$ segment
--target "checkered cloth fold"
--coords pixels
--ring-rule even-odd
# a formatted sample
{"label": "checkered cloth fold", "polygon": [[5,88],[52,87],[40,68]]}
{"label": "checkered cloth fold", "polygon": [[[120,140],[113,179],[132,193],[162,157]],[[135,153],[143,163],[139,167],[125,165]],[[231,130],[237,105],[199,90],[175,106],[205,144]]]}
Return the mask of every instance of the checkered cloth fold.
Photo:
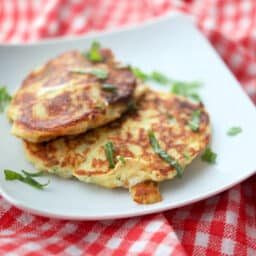
{"label": "checkered cloth fold", "polygon": [[[12,206],[0,197],[0,255],[125,255],[256,255],[256,204],[255,200],[256,182],[256,175],[246,181],[225,192],[206,200],[181,208],[158,214],[135,218],[109,221],[66,221],[34,216]],[[85,1],[79,0],[0,0],[0,42],[11,43],[35,41],[47,38],[84,34],[93,30],[103,30],[124,25],[140,23],[148,19],[163,15],[172,10],[178,10],[192,15],[201,31],[206,35],[221,56],[241,83],[252,100],[256,103],[256,2],[252,0],[190,0],[185,1],[173,0],[89,0]]]}

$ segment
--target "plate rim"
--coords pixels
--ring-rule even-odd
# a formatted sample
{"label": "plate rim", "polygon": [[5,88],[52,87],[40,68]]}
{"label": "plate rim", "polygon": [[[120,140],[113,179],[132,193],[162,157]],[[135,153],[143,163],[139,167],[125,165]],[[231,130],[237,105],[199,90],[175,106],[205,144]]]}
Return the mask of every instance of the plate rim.
{"label": "plate rim", "polygon": [[164,205],[153,209],[143,209],[139,210],[134,213],[119,214],[110,214],[110,213],[103,215],[88,215],[86,216],[78,214],[71,214],[67,215],[63,214],[57,214],[45,211],[46,210],[36,210],[35,208],[29,207],[13,198],[13,197],[8,195],[0,185],[0,195],[13,206],[25,211],[34,215],[50,218],[53,218],[63,220],[73,220],[78,221],[85,220],[92,221],[109,220],[126,219],[124,218],[138,217],[166,211],[179,208],[204,200],[221,193],[237,185],[246,180],[252,176],[256,174],[256,170],[244,177],[219,189],[220,190],[215,190],[211,191],[203,196],[196,196],[190,200],[185,201],[187,202],[182,202],[173,206]]}

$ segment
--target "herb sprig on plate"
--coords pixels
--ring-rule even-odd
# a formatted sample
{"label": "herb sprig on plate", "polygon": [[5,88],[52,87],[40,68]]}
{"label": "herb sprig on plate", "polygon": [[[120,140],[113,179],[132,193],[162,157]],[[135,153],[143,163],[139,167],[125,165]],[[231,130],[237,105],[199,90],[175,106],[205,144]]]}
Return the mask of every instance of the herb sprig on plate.
{"label": "herb sprig on plate", "polygon": [[42,189],[50,183],[50,181],[49,179],[47,183],[42,184],[35,180],[33,177],[38,177],[42,175],[43,173],[44,172],[30,173],[23,170],[22,171],[23,175],[17,172],[10,170],[6,169],[4,170],[5,178],[5,179],[9,181],[18,180],[33,187],[38,189]]}
{"label": "herb sprig on plate", "polygon": [[8,92],[6,86],[1,86],[0,89],[0,112],[3,112],[5,108],[11,100],[12,98]]}
{"label": "herb sprig on plate", "polygon": [[191,99],[198,102],[201,102],[201,99],[198,93],[198,88],[199,90],[202,85],[199,81],[194,81],[188,82],[182,81],[178,81],[170,78],[164,74],[158,71],[153,71],[149,74],[146,73],[137,67],[130,67],[136,77],[144,81],[152,81],[157,83],[161,85],[169,85],[170,87],[170,92],[174,94],[183,96]]}
{"label": "herb sprig on plate", "polygon": [[198,93],[198,89],[202,86],[200,82],[196,81],[187,82],[181,81],[173,81],[172,83],[170,92],[174,94],[183,96],[191,99],[198,102],[201,102],[201,99]]}
{"label": "herb sprig on plate", "polygon": [[201,157],[202,161],[207,162],[211,164],[214,164],[215,163],[217,158],[217,154],[215,152],[214,153],[210,147],[207,147]]}
{"label": "herb sprig on plate", "polygon": [[231,127],[227,132],[227,135],[231,136],[235,136],[242,132],[242,128],[237,126],[233,126],[235,127]]}

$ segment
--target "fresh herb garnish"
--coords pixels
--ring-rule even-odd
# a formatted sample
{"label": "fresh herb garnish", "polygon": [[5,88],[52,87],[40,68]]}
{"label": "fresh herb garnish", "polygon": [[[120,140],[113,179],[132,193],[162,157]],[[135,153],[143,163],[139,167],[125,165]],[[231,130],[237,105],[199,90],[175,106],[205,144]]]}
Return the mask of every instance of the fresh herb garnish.
{"label": "fresh herb garnish", "polygon": [[242,128],[240,127],[232,127],[227,131],[227,135],[232,136],[234,136],[242,132]]}
{"label": "fresh herb garnish", "polygon": [[149,76],[140,69],[137,67],[131,67],[133,74],[138,78],[144,81],[148,80]]}
{"label": "fresh herb garnish", "polygon": [[24,176],[19,173],[15,172],[16,171],[8,170],[6,169],[5,171],[4,169],[5,179],[10,181],[13,180],[18,180],[29,185],[34,187],[38,189],[42,189],[50,183],[50,180],[48,180],[48,182],[44,184],[42,184],[38,182],[34,179],[32,178],[31,173],[30,173],[23,171],[23,172],[25,175]]}
{"label": "fresh herb garnish", "polygon": [[171,93],[183,96],[191,99],[198,102],[202,102],[201,101],[200,97],[197,92],[200,87],[201,87],[201,83],[197,81],[187,82],[174,80],[169,78],[165,75],[162,73],[158,71],[154,71],[150,74],[148,74],[144,72],[140,69],[136,67],[132,67],[131,69],[136,77],[144,81],[153,81],[163,85],[168,85],[168,83],[171,87]]}
{"label": "fresh herb garnish", "polygon": [[70,68],[69,71],[74,73],[85,74],[90,74],[95,75],[98,79],[103,80],[105,80],[108,76],[108,71],[105,70],[100,68],[78,68],[80,67],[76,68],[76,67],[74,68]]}
{"label": "fresh herb garnish", "polygon": [[150,131],[148,135],[149,137],[150,143],[155,153],[157,153],[159,156],[161,158],[171,165],[171,166],[175,168],[177,172],[177,176],[180,177],[181,177],[184,171],[180,164],[175,160],[166,152],[161,148],[157,140],[153,131]]}
{"label": "fresh herb garnish", "polygon": [[188,124],[191,130],[195,132],[198,131],[200,124],[200,119],[201,111],[199,110],[197,110],[193,112],[190,120]]}
{"label": "fresh herb garnish", "polygon": [[124,157],[123,156],[119,156],[119,159],[122,164],[125,164],[126,162]]}
{"label": "fresh herb garnish", "polygon": [[101,88],[106,91],[115,92],[117,89],[117,87],[113,85],[109,84],[103,84],[102,83]]}
{"label": "fresh herb garnish", "polygon": [[105,153],[109,163],[109,168],[113,168],[115,167],[114,154],[114,147],[112,142],[107,142],[105,146]]}
{"label": "fresh herb garnish", "polygon": [[183,154],[186,160],[190,160],[191,156],[189,152],[187,151],[186,150]]}
{"label": "fresh herb garnish", "polygon": [[157,71],[153,71],[150,76],[150,79],[154,81],[163,85],[165,85],[169,83],[170,83],[170,79],[165,75]]}
{"label": "fresh herb garnish", "polygon": [[8,94],[6,86],[1,86],[0,89],[0,112],[3,112],[7,104],[11,101],[12,97]]}
{"label": "fresh herb garnish", "polygon": [[212,151],[211,148],[208,147],[204,152],[201,157],[202,160],[209,163],[214,163],[216,162],[217,154]]}
{"label": "fresh herb garnish", "polygon": [[198,89],[201,87],[201,83],[197,81],[191,82],[184,82],[178,81],[174,81],[172,82],[171,93],[193,99],[194,100],[200,102],[201,100],[198,94],[197,93]]}
{"label": "fresh herb garnish", "polygon": [[100,50],[101,46],[99,42],[94,41],[91,46],[89,50],[85,55],[91,62],[99,62],[103,61],[103,58],[100,52]]}
{"label": "fresh herb garnish", "polygon": [[44,173],[45,172],[41,171],[35,173],[31,173],[24,170],[22,170],[22,173],[26,175],[27,176],[34,177],[38,177],[43,175]]}
{"label": "fresh herb garnish", "polygon": [[157,71],[154,71],[150,74],[148,74],[143,71],[137,67],[131,67],[131,71],[132,70],[134,75],[138,78],[144,81],[154,81],[161,84],[165,85],[169,83],[170,83],[170,79],[168,77],[161,73]]}

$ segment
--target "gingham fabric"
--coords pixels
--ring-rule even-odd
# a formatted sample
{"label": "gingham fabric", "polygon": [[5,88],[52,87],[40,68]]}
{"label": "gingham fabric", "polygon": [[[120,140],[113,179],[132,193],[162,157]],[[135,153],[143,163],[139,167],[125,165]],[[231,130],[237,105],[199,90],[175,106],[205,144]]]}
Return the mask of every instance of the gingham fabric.
{"label": "gingham fabric", "polygon": [[[256,255],[256,202],[255,198],[256,184],[256,175],[246,181],[221,194],[195,204],[162,213],[129,219],[108,221],[63,221],[31,215],[12,206],[0,197],[0,255],[76,255],[214,255]],[[208,38],[243,86],[252,99],[256,104],[256,0],[190,0],[185,1],[161,0],[91,0],[84,1],[74,0],[19,0],[0,0],[0,41],[6,43],[37,41],[46,38],[84,34],[93,30],[103,30],[124,25],[139,23],[157,16],[164,15],[169,11],[178,10],[192,15],[199,28]]]}

